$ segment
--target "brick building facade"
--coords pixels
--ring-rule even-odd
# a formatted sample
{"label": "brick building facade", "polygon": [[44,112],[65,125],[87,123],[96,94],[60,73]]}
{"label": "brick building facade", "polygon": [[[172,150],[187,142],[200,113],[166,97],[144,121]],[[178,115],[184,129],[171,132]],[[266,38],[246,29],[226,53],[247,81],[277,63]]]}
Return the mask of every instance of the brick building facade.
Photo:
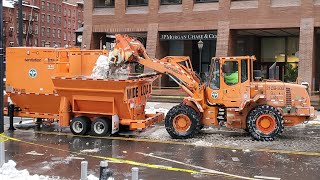
{"label": "brick building facade", "polygon": [[[287,81],[294,81],[298,71],[298,79],[306,81],[312,85],[312,89],[318,89],[320,77],[320,0],[151,0],[86,0],[84,8],[84,32],[82,44],[92,49],[99,48],[103,44],[108,42],[108,37],[118,33],[124,33],[131,34],[140,38],[145,42],[148,53],[152,57],[160,58],[169,55],[187,55],[191,57],[195,69],[201,69],[206,73],[211,56],[252,55],[257,55],[256,68],[263,70],[264,76],[268,77],[267,69],[276,61],[279,66],[281,79]],[[197,45],[201,39],[204,43],[203,50],[199,49]],[[203,57],[198,57],[201,51]]]}
{"label": "brick building facade", "polygon": [[[24,0],[22,10],[23,18],[23,46],[39,46],[41,47],[48,46],[52,47],[56,45],[60,47],[66,45],[66,44],[74,46],[75,44],[75,30],[82,26],[83,22],[83,2],[81,1],[76,3],[60,0]],[[18,4],[16,1],[4,0],[4,22],[5,40],[4,47],[18,46],[18,8]]]}

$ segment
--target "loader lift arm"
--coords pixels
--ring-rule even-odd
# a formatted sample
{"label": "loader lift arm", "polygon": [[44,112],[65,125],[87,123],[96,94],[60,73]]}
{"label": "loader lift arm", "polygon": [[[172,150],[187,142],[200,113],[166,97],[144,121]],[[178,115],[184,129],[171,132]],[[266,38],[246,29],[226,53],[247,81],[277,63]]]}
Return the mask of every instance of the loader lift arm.
{"label": "loader lift arm", "polygon": [[160,73],[166,74],[176,82],[188,95],[192,97],[195,93],[197,91],[202,87],[201,82],[194,70],[193,72],[191,63],[190,58],[186,56],[168,56],[161,59],[160,60],[156,59],[150,58],[141,42],[137,40],[126,35],[116,34],[116,44],[113,51],[115,53],[114,56],[124,62],[137,62]]}

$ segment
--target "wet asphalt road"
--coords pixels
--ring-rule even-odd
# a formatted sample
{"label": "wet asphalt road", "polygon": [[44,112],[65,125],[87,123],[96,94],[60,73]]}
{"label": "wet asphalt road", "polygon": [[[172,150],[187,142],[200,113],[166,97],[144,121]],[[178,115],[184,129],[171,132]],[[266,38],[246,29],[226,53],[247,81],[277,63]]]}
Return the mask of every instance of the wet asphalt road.
{"label": "wet asphalt road", "polygon": [[92,137],[79,137],[73,136],[68,130],[62,131],[65,133],[49,132],[55,129],[47,129],[39,131],[33,129],[25,130],[17,130],[12,134],[6,132],[7,135],[18,139],[5,141],[6,155],[6,160],[12,159],[17,162],[17,169],[27,169],[32,174],[37,174],[53,176],[57,176],[67,179],[80,179],[80,162],[86,159],[89,163],[89,173],[98,176],[99,172],[99,162],[104,159],[108,159],[110,167],[114,173],[115,179],[131,179],[131,167],[139,167],[139,179],[144,179],[148,180],[153,179],[199,179],[203,180],[216,179],[253,178],[257,176],[277,177],[277,178],[294,180],[307,179],[312,179],[316,180],[320,179],[319,171],[320,167],[320,151],[316,151],[298,154],[293,153],[287,151],[283,152],[275,148],[274,152],[252,149],[249,147],[242,149],[235,145],[226,147],[198,146],[194,144],[183,141],[156,140],[141,138],[111,137],[102,138]]}

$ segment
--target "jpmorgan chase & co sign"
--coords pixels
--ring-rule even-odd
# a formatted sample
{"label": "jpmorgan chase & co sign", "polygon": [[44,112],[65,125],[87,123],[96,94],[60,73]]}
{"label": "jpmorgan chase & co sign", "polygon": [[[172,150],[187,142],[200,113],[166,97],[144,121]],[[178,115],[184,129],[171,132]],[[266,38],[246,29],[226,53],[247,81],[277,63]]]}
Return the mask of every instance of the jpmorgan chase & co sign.
{"label": "jpmorgan chase & co sign", "polygon": [[160,40],[162,41],[179,40],[213,40],[217,38],[216,32],[161,32],[160,35]]}

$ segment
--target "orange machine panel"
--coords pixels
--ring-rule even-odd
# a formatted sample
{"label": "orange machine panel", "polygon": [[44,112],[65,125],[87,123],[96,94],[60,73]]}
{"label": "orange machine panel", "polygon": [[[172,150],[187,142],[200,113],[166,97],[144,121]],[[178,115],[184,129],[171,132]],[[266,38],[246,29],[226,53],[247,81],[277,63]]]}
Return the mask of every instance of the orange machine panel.
{"label": "orange machine panel", "polygon": [[53,76],[62,75],[67,77],[77,75],[90,75],[96,61],[100,54],[106,55],[108,52],[104,50],[81,50],[77,48],[68,49],[62,48],[50,48],[28,47],[14,47],[6,49],[6,91],[12,100],[14,104],[22,110],[22,112],[42,113],[51,113],[58,114],[59,110],[60,97],[54,89],[51,77]]}

